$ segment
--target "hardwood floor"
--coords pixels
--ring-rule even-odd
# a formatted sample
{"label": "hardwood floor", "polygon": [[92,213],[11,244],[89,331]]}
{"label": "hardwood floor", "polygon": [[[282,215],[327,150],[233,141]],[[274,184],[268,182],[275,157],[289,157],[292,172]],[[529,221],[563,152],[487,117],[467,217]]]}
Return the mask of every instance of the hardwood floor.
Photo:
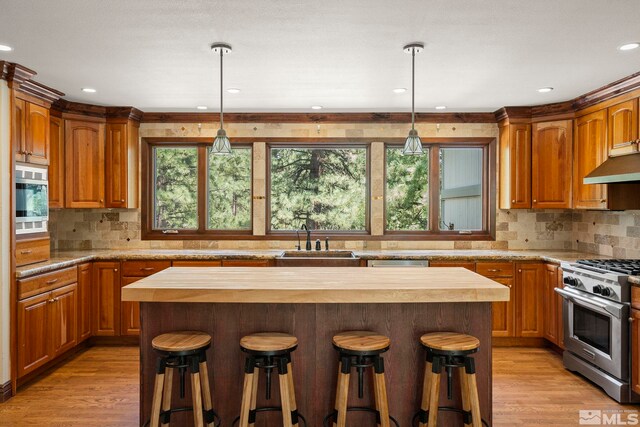
{"label": "hardwood floor", "polygon": [[[76,355],[64,364],[21,389],[19,394],[0,406],[0,426],[104,426],[125,427],[138,425],[138,405],[139,389],[138,364],[139,356],[137,347],[93,347]],[[494,427],[529,426],[578,426],[579,410],[639,410],[639,406],[618,404],[584,379],[565,370],[560,357],[548,349],[532,348],[495,348],[493,352],[494,360]]]}

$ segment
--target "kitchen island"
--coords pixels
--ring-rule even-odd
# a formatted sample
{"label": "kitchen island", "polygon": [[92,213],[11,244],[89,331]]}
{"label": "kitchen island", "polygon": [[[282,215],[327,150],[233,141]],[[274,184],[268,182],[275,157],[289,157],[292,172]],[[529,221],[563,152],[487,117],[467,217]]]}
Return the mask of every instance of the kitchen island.
{"label": "kitchen island", "polygon": [[[150,413],[156,357],[151,345],[152,338],[162,333],[179,330],[200,330],[213,335],[212,346],[207,355],[215,409],[227,426],[239,414],[243,377],[244,356],[239,347],[240,337],[262,331],[280,331],[295,335],[300,343],[293,355],[293,371],[299,412],[306,417],[309,426],[321,426],[324,416],[333,410],[338,360],[331,343],[332,336],[342,331],[367,329],[389,336],[392,342],[390,350],[384,355],[390,412],[402,426],[410,426],[412,417],[419,407],[425,355],[418,342],[422,333],[447,330],[475,335],[481,342],[480,351],[475,355],[482,416],[491,425],[491,302],[509,300],[509,288],[463,268],[269,268],[265,269],[183,267],[168,269],[122,288],[122,301],[140,301],[141,328],[140,341],[141,370],[140,425],[146,422]],[[375,425],[369,414],[349,413],[349,425]],[[279,413],[258,416],[257,426],[277,425]],[[444,411],[441,415],[443,425],[462,425],[460,418]],[[349,405],[371,404],[365,393],[365,402],[358,402],[354,385]],[[265,403],[263,390],[258,397],[258,406],[278,404],[277,397]],[[188,391],[183,403],[175,391],[173,405],[190,405]],[[190,414],[176,414],[175,419],[182,425],[179,419]],[[461,405],[457,392],[454,405]],[[447,387],[442,387],[443,405]]]}

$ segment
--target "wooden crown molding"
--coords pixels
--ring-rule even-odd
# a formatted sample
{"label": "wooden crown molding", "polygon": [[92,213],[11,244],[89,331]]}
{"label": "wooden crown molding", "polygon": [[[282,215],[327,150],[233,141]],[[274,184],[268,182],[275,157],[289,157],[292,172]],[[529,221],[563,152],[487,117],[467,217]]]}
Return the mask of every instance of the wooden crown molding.
{"label": "wooden crown molding", "polygon": [[576,98],[572,102],[573,111],[581,110],[599,103],[613,98],[624,93],[640,88],[640,72],[631,75],[594,90],[588,93]]}
{"label": "wooden crown molding", "polygon": [[60,98],[51,108],[65,114],[69,114],[108,119],[125,119],[140,122],[143,115],[142,111],[134,107],[108,107],[69,101]]}
{"label": "wooden crown molding", "polygon": [[[411,113],[325,113],[321,114],[313,113],[224,113],[224,119],[226,123],[367,123],[411,123]],[[416,122],[421,123],[495,123],[495,119],[492,113],[457,113],[416,113]],[[183,113],[161,112],[149,112],[143,114],[142,123],[185,123],[218,122],[220,113]]]}
{"label": "wooden crown molding", "polygon": [[52,103],[60,99],[65,94],[61,92],[33,80],[33,77],[38,73],[19,64],[3,61],[0,64],[0,77],[10,83],[10,86],[14,89],[35,97],[48,103]]}

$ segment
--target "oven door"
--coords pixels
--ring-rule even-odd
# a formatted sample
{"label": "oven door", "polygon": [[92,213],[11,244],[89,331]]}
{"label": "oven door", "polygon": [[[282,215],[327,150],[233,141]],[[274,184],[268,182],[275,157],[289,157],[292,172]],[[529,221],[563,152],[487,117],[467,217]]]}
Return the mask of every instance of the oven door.
{"label": "oven door", "polygon": [[556,288],[555,291],[563,297],[563,323],[566,349],[597,367],[622,380],[628,379],[629,369],[629,343],[628,326],[629,306],[609,300],[571,288]]}
{"label": "oven door", "polygon": [[16,203],[16,221],[21,222],[44,221],[48,221],[48,194],[47,190],[48,184],[46,181],[27,179],[16,179],[16,189],[15,193]]}

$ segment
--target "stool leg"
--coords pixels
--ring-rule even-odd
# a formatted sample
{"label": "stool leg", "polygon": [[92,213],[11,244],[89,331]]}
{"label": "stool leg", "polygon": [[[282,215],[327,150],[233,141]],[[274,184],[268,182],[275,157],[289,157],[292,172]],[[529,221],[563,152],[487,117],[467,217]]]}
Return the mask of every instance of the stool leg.
{"label": "stool leg", "polygon": [[[240,417],[240,427],[248,427],[253,396],[254,384],[254,378],[257,373],[257,369],[255,366],[255,359],[248,357],[245,363],[245,370]],[[256,385],[256,392],[257,390],[257,383]]]}
{"label": "stool leg", "polygon": [[438,409],[442,366],[440,357],[434,357],[432,363],[432,367],[431,386],[429,392],[429,406],[428,427],[437,427]]}
{"label": "stool leg", "polygon": [[[174,368],[167,368],[165,372],[164,384],[164,388],[162,400],[162,411],[164,412],[169,411],[171,407],[172,391],[173,376]],[[170,414],[169,413],[165,419],[167,423],[162,423],[163,427],[169,427]]]}
{"label": "stool leg", "polygon": [[151,418],[150,423],[151,427],[158,427],[159,425],[160,412],[162,400],[162,396],[165,373],[166,362],[164,358],[158,358],[157,363],[153,397],[152,404]]}
{"label": "stool leg", "polygon": [[[469,411],[470,409],[469,389],[468,378],[466,372],[459,369],[458,368],[460,379],[462,396],[463,408],[464,411]],[[465,422],[464,427],[471,427],[471,424],[466,424]]]}
{"label": "stool leg", "polygon": [[288,382],[290,401],[290,407],[293,414],[294,412],[296,417],[292,418],[292,423],[294,427],[296,427],[299,425],[298,421],[297,408],[295,394],[295,390],[292,372],[292,365],[289,359],[288,368]]}
{"label": "stool leg", "polygon": [[339,365],[335,409],[337,413],[336,416],[336,422],[334,422],[334,427],[346,427],[347,404],[349,388],[350,373],[351,363],[349,357],[343,357]]}
{"label": "stool leg", "polygon": [[377,356],[374,359],[374,385],[375,389],[374,394],[375,398],[376,408],[379,414],[380,420],[379,427],[389,427],[390,425],[389,417],[388,402],[384,372],[384,358]]}
{"label": "stool leg", "polygon": [[[430,396],[430,390],[432,378],[432,364],[430,361],[426,361],[424,372],[422,397],[421,410],[426,412],[429,408]],[[424,423],[420,422],[418,427],[427,427],[427,423],[425,421]]]}
{"label": "stool leg", "polygon": [[[202,393],[204,402],[204,408],[208,415],[213,408],[212,402],[211,391],[209,383],[208,367],[206,361],[206,353],[203,351],[200,357],[199,364],[200,380],[202,389]],[[212,427],[215,425],[212,419],[207,424],[207,426]]]}
{"label": "stool leg", "polygon": [[465,371],[464,375],[467,377],[467,388],[469,392],[469,402],[471,407],[472,417],[472,427],[482,427],[482,424],[477,386],[475,371],[475,362],[473,358],[467,357],[465,361]]}
{"label": "stool leg", "polygon": [[199,365],[198,359],[195,357],[191,357],[191,388],[193,408],[194,427],[203,427],[204,425],[202,406],[202,392],[200,380]]}
{"label": "stool leg", "polygon": [[287,362],[285,358],[278,358],[278,373],[280,390],[281,404],[281,408],[283,420],[283,427],[292,427],[291,405],[288,375]]}
{"label": "stool leg", "polygon": [[249,427],[255,426],[255,412],[257,405],[257,399],[259,380],[259,368],[255,367],[253,373],[253,380],[251,390],[250,416],[250,420]]}

